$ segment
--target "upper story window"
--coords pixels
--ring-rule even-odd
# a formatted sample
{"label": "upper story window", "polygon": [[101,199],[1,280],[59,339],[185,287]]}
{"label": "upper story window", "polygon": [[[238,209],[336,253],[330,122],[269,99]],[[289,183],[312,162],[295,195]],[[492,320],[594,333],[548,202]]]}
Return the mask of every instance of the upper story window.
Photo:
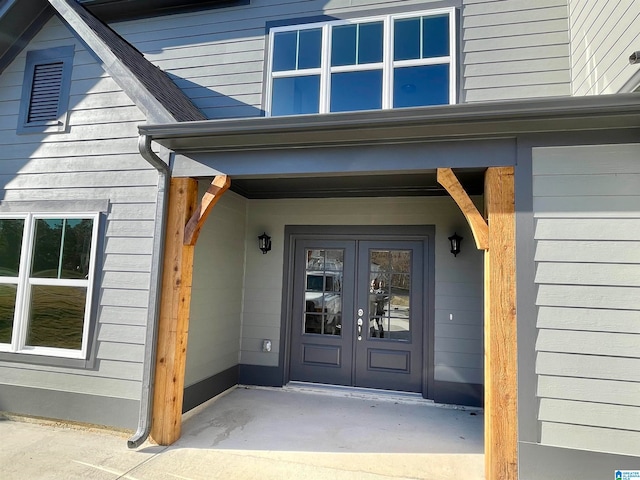
{"label": "upper story window", "polygon": [[0,216],[0,351],[85,359],[87,355],[89,344],[89,322],[95,264],[98,221],[98,215],[39,215]]}
{"label": "upper story window", "polygon": [[65,132],[68,126],[67,117],[67,112],[71,79],[71,71],[74,53],[74,46],[67,46],[43,50],[31,51],[27,53],[18,125],[18,133],[57,132]]}
{"label": "upper story window", "polygon": [[269,115],[275,116],[380,109],[449,104],[456,103],[456,73],[455,8],[413,14],[394,15],[357,20],[272,28],[271,37],[267,109]]}

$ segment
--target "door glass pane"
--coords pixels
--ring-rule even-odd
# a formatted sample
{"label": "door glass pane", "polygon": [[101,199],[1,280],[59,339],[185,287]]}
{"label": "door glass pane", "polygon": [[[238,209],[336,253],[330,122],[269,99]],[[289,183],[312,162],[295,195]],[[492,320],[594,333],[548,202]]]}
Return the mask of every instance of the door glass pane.
{"label": "door glass pane", "polygon": [[11,343],[15,306],[17,287],[16,285],[0,285],[0,343]]}
{"label": "door glass pane", "polygon": [[308,75],[306,76],[300,76],[284,78],[276,78],[273,82],[272,109],[272,115],[276,116],[302,114],[318,113],[319,109],[320,75]]}
{"label": "door glass pane", "polygon": [[[392,276],[390,291],[389,307],[390,315],[389,338],[393,339],[408,340],[410,311],[410,274],[398,274],[394,273]],[[402,252],[404,257],[410,258],[407,252]],[[407,261],[407,271],[409,268],[409,264]]]}
{"label": "door glass pane", "polygon": [[369,338],[410,341],[410,316],[411,250],[369,250]]}
{"label": "door glass pane", "polygon": [[394,69],[394,95],[393,104],[394,108],[418,106],[441,105],[449,103],[449,64],[432,65],[398,68]]}
{"label": "door glass pane", "polygon": [[82,287],[34,285],[31,291],[31,297],[26,345],[31,346],[40,346],[80,350],[82,346],[82,341],[86,295],[86,288]]}
{"label": "door glass pane", "polygon": [[334,335],[341,335],[342,286],[344,250],[340,249],[325,250],[321,249],[305,249],[305,285],[304,332],[313,334]]}
{"label": "door glass pane", "polygon": [[330,111],[335,112],[365,110],[380,109],[382,105],[382,70],[369,70],[365,71],[338,73],[331,74],[331,92]]}
{"label": "door glass pane", "polygon": [[24,220],[20,219],[0,219],[0,277],[17,277],[19,273],[18,274],[21,253],[22,239],[24,227]]}

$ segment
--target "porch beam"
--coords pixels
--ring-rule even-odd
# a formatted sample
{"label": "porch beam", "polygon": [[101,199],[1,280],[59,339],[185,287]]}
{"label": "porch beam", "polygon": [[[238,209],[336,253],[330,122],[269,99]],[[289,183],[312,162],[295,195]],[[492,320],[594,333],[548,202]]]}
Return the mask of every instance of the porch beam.
{"label": "porch beam", "polygon": [[451,168],[437,168],[437,181],[449,194],[457,204],[465,217],[471,229],[477,248],[481,250],[487,250],[488,246],[488,226],[484,219],[462,186]]}
{"label": "porch beam", "polygon": [[496,167],[487,169],[485,177],[485,200],[488,223],[488,249],[485,253],[485,324],[484,328],[485,342],[485,479],[516,480],[518,475],[517,456],[517,353],[516,320],[515,233],[514,167]]}
{"label": "porch beam", "polygon": [[191,178],[172,178],[170,184],[168,213],[163,266],[163,272],[155,372],[151,438],[160,445],[170,445],[180,437],[186,355],[190,308],[194,250],[194,245],[184,245],[185,227],[197,207],[198,182]]}
{"label": "porch beam", "polygon": [[213,207],[224,193],[230,187],[231,181],[227,175],[217,175],[214,179],[204,194],[200,203],[188,222],[185,228],[184,245],[194,246],[196,244],[200,231],[210,212]]}

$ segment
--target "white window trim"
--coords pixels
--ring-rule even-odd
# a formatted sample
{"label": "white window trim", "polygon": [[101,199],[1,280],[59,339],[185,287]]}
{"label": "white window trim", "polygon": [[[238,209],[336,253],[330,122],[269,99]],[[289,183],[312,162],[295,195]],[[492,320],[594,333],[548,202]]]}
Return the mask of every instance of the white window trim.
{"label": "white window trim", "polygon": [[[449,105],[457,104],[457,64],[456,7],[430,10],[361,18],[276,27],[272,28],[269,33],[269,53],[267,61],[267,74],[268,78],[265,95],[265,113],[267,117],[271,116],[273,82],[274,78],[290,78],[296,76],[320,75],[320,89],[319,114],[330,113],[330,82],[332,73],[349,72],[372,70],[382,70],[383,74],[382,99],[382,110],[392,109],[393,79],[394,68],[402,67],[445,64],[449,64]],[[449,43],[450,55],[432,58],[393,61],[393,36],[394,20],[419,17],[443,15],[448,13],[449,23]],[[331,41],[330,29],[335,26],[376,22],[383,21],[383,62],[372,64],[338,66],[330,67]],[[272,72],[273,59],[275,33],[322,28],[321,66],[318,68]]]}
{"label": "white window trim", "polygon": [[[78,359],[86,359],[89,347],[90,321],[96,263],[99,228],[99,213],[75,213],[71,214],[55,213],[31,213],[20,215],[0,215],[0,219],[24,219],[24,224],[18,277],[0,277],[0,284],[17,285],[17,291],[11,344],[0,344],[0,352],[4,352]],[[29,271],[33,253],[36,219],[89,219],[93,220],[91,245],[88,274],[86,279],[81,280],[75,279],[30,278]],[[82,346],[80,350],[25,345],[28,325],[31,285],[77,286],[86,288],[86,293],[82,339]]]}

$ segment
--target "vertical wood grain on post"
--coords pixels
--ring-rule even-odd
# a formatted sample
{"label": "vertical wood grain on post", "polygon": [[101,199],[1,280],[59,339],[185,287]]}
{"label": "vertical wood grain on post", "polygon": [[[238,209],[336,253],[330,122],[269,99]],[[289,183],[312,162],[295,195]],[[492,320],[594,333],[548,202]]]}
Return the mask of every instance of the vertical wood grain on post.
{"label": "vertical wood grain on post", "polygon": [[518,475],[517,458],[517,352],[516,306],[514,171],[513,167],[496,167],[487,169],[485,180],[485,198],[489,229],[488,250],[485,254],[485,474],[486,480],[516,480]]}
{"label": "vertical wood grain on post", "polygon": [[154,384],[153,414],[151,436],[154,441],[161,445],[170,445],[180,437],[186,355],[193,265],[194,246],[183,245],[185,225],[197,207],[198,182],[191,178],[173,178],[170,185],[168,214],[165,241],[165,247],[156,359],[156,370]]}

